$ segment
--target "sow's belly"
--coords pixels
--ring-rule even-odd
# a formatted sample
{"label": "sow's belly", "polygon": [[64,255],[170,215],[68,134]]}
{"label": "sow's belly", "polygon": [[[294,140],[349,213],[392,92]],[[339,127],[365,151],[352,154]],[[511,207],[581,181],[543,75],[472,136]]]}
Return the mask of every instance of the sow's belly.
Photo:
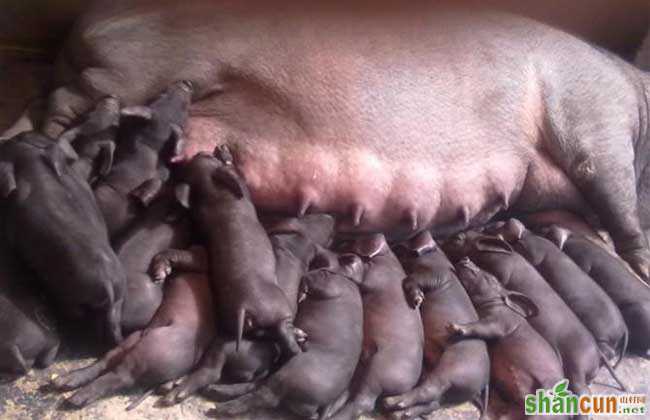
{"label": "sow's belly", "polygon": [[431,126],[417,127],[405,121],[398,133],[392,132],[389,124],[364,130],[350,127],[343,122],[308,133],[281,122],[257,126],[255,120],[209,117],[191,117],[188,127],[188,156],[203,151],[211,152],[217,144],[228,144],[233,152],[235,161],[247,181],[255,204],[263,210],[294,214],[309,212],[325,212],[337,215],[339,231],[383,231],[399,236],[429,227],[440,233],[448,233],[484,223],[500,211],[513,208],[529,211],[558,207],[582,208],[580,195],[559,169],[537,150],[533,141],[502,138],[498,133],[490,133],[481,128],[461,130],[457,137],[441,137],[425,134]]}

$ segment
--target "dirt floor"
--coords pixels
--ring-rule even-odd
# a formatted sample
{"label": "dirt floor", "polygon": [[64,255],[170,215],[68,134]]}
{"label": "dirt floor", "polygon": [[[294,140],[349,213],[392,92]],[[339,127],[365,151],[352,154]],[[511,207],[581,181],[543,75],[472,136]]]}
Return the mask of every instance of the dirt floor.
{"label": "dirt floor", "polygon": [[[157,397],[152,395],[133,411],[126,412],[125,407],[134,399],[141,395],[143,390],[137,389],[124,394],[103,400],[79,411],[66,411],[60,406],[66,394],[61,394],[49,392],[46,385],[51,377],[85,365],[94,359],[73,349],[79,349],[80,342],[73,340],[64,344],[58,362],[46,370],[33,370],[26,376],[14,382],[0,385],[0,420],[10,419],[97,420],[106,419],[155,420],[178,419],[190,420],[210,418],[209,411],[215,404],[200,397],[195,397],[178,406],[167,408],[156,407]],[[622,363],[616,370],[631,392],[644,394],[650,398],[650,361],[635,357],[628,357]],[[479,419],[478,411],[469,404],[459,406],[439,411],[428,417],[427,420],[460,419]],[[611,387],[600,385],[614,383],[603,369],[592,388],[593,393],[602,393],[619,392]],[[285,419],[294,418],[280,411],[267,412],[257,411],[237,419]],[[621,417],[598,417],[598,419],[621,419]],[[382,419],[380,415],[368,419]]]}

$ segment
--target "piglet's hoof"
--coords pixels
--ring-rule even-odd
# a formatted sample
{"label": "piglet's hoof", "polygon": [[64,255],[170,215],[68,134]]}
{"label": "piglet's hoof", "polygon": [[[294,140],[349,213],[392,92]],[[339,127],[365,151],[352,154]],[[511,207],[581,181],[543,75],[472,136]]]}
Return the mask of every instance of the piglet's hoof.
{"label": "piglet's hoof", "polygon": [[412,288],[414,289],[410,289],[407,293],[407,300],[408,302],[410,307],[414,309],[419,309],[424,300],[424,293],[418,288]]}
{"label": "piglet's hoof", "polygon": [[452,323],[451,323],[446,326],[446,328],[450,335],[455,336],[462,336],[466,335],[466,329],[460,325]]}
{"label": "piglet's hoof", "polygon": [[630,266],[646,283],[650,283],[650,251],[644,248],[636,249],[621,253],[621,256]]}
{"label": "piglet's hoof", "polygon": [[293,327],[294,335],[298,344],[303,352],[307,351],[308,335],[306,332],[299,328],[295,327]]}
{"label": "piglet's hoof", "polygon": [[171,262],[164,253],[160,253],[153,258],[151,264],[150,268],[150,272],[153,278],[154,282],[159,283],[163,282],[167,277],[171,275],[172,271],[172,267]]}

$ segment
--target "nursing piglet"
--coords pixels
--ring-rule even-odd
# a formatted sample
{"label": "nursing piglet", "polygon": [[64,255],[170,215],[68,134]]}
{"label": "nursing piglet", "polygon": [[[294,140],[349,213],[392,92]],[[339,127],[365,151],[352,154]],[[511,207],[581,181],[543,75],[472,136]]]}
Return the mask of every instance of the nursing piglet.
{"label": "nursing piglet", "polygon": [[149,106],[139,106],[123,108],[120,112],[120,128],[118,132],[118,144],[110,172],[95,184],[94,193],[98,204],[104,216],[110,237],[115,239],[140,214],[142,207],[148,205],[158,194],[169,175],[168,162],[180,153],[182,145],[182,130],[186,122],[193,89],[189,82],[181,81],[172,85]]}
{"label": "nursing piglet", "polygon": [[542,232],[553,242],[592,278],[596,281],[616,304],[620,310],[630,333],[630,349],[650,357],[650,287],[639,279],[626,265],[621,259],[586,237],[555,226],[551,227]]}
{"label": "nursing piglet", "polygon": [[363,336],[363,315],[361,298],[356,283],[362,282],[363,264],[355,255],[340,256],[340,264],[320,268],[310,272],[303,279],[301,301],[296,319],[296,326],[305,331],[309,336],[308,349],[292,358],[270,377],[257,384],[243,384],[239,393],[254,390],[233,400],[218,404],[212,413],[218,416],[235,416],[256,408],[271,408],[281,406],[302,417],[327,417],[345,393],[360,356]]}
{"label": "nursing piglet", "polygon": [[468,323],[452,323],[448,325],[449,332],[456,337],[482,339],[487,341],[490,355],[490,392],[499,394],[502,400],[510,405],[513,418],[519,418],[524,411],[526,394],[533,394],[540,388],[550,389],[564,378],[561,362],[559,356],[546,340],[529,325],[526,319],[537,316],[539,310],[534,302],[525,295],[505,289],[495,277],[479,268],[466,257],[456,264],[458,276],[478,311],[480,320]]}
{"label": "nursing piglet", "polygon": [[207,245],[210,277],[219,314],[220,331],[233,337],[239,343],[244,335],[255,330],[269,334],[278,340],[285,354],[291,356],[301,352],[296,337],[303,334],[293,327],[294,314],[291,303],[279,285],[276,273],[276,261],[272,245],[266,232],[260,223],[245,182],[235,169],[228,151],[218,147],[215,151],[219,158],[203,153],[198,154],[182,169],[181,182],[176,188],[177,198],[184,207],[188,208]]}
{"label": "nursing piglet", "polygon": [[363,352],[350,389],[350,398],[340,410],[332,417],[338,419],[355,419],[364,414],[374,410],[377,400],[381,397],[400,395],[412,389],[418,382],[422,368],[424,342],[422,320],[419,311],[415,311],[406,301],[402,287],[402,282],[406,275],[399,261],[390,249],[383,234],[375,234],[352,241],[342,247],[347,252],[352,252],[364,259],[365,275],[360,285],[363,300],[364,330]]}
{"label": "nursing piglet", "polygon": [[394,418],[412,418],[425,415],[445,404],[454,404],[466,401],[474,401],[484,411],[484,399],[489,379],[489,360],[485,342],[479,339],[469,339],[458,340],[450,336],[446,328],[449,323],[470,323],[478,320],[477,314],[470,300],[455,274],[453,266],[435,242],[428,231],[424,231],[412,239],[399,244],[393,248],[408,275],[404,280],[403,287],[408,302],[415,310],[419,307],[424,328],[424,353],[425,371],[417,387],[403,394],[385,398],[382,406],[388,410],[395,410],[391,413]]}
{"label": "nursing piglet", "polygon": [[628,331],[623,318],[618,308],[601,287],[596,283],[553,243],[546,239],[535,234],[529,230],[517,219],[511,219],[506,222],[495,225],[490,229],[491,233],[500,235],[540,273],[546,281],[566,303],[592,334],[600,348],[608,359],[616,357],[622,358],[626,350],[628,338]]}

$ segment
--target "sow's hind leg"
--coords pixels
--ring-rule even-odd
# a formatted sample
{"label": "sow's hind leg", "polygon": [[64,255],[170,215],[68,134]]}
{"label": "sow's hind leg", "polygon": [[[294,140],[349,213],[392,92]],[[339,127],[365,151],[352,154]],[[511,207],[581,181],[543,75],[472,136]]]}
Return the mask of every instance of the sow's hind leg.
{"label": "sow's hind leg", "polygon": [[[582,66],[579,70],[581,81],[576,80],[576,76],[563,71],[558,85],[547,96],[546,148],[556,162],[579,189],[613,239],[617,251],[646,282],[650,279],[650,252],[639,218],[636,175],[635,170],[635,137],[638,137],[639,113],[638,97],[635,88],[624,78],[620,68],[603,57],[602,61],[593,59],[589,67]],[[585,86],[601,86],[602,89],[589,89]]]}

